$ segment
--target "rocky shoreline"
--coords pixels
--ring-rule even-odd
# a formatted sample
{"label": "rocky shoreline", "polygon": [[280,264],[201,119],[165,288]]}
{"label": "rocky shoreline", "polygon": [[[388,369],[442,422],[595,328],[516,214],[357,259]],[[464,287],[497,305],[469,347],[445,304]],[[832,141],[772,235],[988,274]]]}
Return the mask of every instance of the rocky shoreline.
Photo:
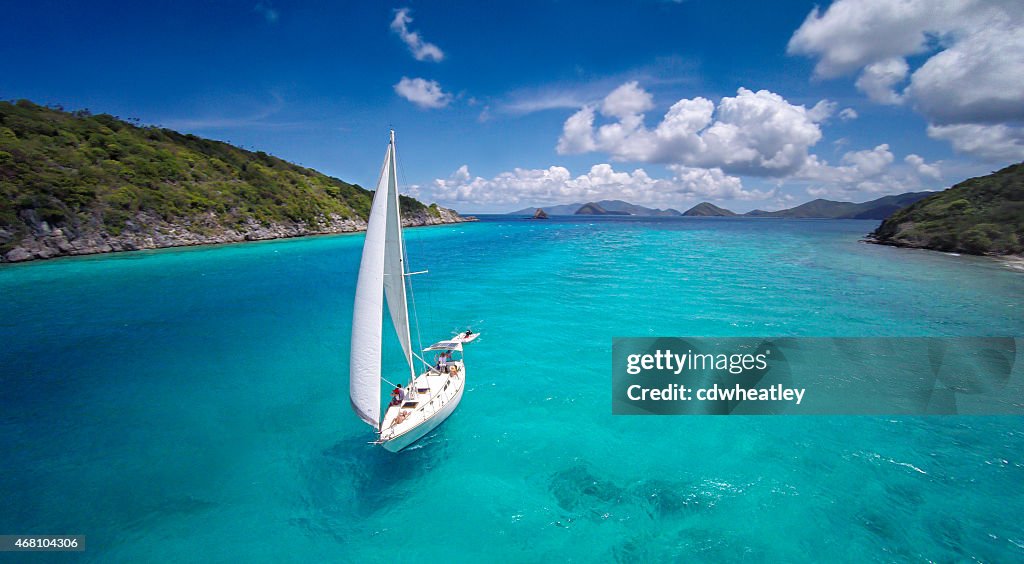
{"label": "rocky shoreline", "polygon": [[987,253],[981,254],[958,251],[945,250],[902,240],[894,240],[880,239],[870,234],[859,241],[865,243],[905,249],[920,250],[936,252],[947,254],[975,256],[992,259],[1001,263],[1006,267],[1015,271],[1024,272],[1024,256],[1016,254],[1003,254]]}
{"label": "rocky shoreline", "polygon": [[1019,272],[1024,272],[1024,256],[1018,255],[1005,255],[1003,256],[997,257],[1006,267]]}
{"label": "rocky shoreline", "polygon": [[[77,229],[52,227],[45,221],[34,221],[32,234],[24,238],[14,247],[0,255],[0,263],[12,263],[68,256],[75,256],[150,249],[257,241],[325,234],[335,234],[365,231],[367,225],[366,220],[346,218],[335,215],[320,218],[313,226],[303,222],[262,224],[252,219],[241,225],[226,227],[221,224],[213,212],[172,222],[141,211],[133,220],[127,222],[121,233],[113,234],[104,229],[102,225],[89,225]],[[403,226],[412,227],[449,224],[476,221],[475,217],[463,217],[453,210],[439,207],[437,216],[425,210],[403,217]],[[0,243],[10,240],[11,234],[0,227]]]}

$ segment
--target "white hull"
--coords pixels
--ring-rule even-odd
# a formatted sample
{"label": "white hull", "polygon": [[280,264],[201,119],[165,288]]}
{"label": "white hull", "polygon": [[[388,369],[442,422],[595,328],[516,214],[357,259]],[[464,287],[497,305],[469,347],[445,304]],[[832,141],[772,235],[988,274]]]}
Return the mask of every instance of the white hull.
{"label": "white hull", "polygon": [[[457,376],[444,375],[433,372],[427,372],[417,377],[415,385],[420,389],[429,388],[429,392],[417,394],[417,397],[405,401],[402,406],[390,406],[385,414],[379,443],[388,451],[398,452],[420,439],[442,423],[457,407],[462,397],[465,385],[465,369],[461,362],[451,363],[460,367]],[[406,412],[406,418],[400,423],[394,423],[401,412]],[[412,402],[416,403],[415,407],[409,407]]]}

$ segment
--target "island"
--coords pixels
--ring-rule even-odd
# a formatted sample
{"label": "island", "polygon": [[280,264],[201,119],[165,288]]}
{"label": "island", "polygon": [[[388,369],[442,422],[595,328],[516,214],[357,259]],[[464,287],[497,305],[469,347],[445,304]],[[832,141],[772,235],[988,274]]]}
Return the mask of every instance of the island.
{"label": "island", "polygon": [[701,202],[683,213],[684,216],[691,217],[733,217],[737,215],[735,212],[716,206],[708,202]]}
{"label": "island", "polygon": [[[17,262],[63,256],[193,245],[224,243],[365,230],[373,192],[259,151],[253,152],[221,142],[86,111],[68,112],[22,100],[15,103],[0,102],[0,262]],[[404,226],[419,226],[469,221],[455,211],[401,196],[400,200]]]}
{"label": "island", "polygon": [[595,202],[588,202],[575,211],[574,215],[632,215],[626,211],[621,211],[607,210],[599,204]]}
{"label": "island", "polygon": [[[574,215],[585,206],[596,206],[608,212],[625,212],[621,214],[616,213],[611,215],[658,216],[681,216],[681,212],[670,208],[665,210],[645,207],[620,200],[601,200],[596,202],[565,204],[545,207],[547,214],[557,216]],[[510,215],[532,215],[540,208],[530,207],[507,213]]]}
{"label": "island", "polygon": [[944,191],[932,195],[894,213],[883,221],[867,240],[872,243],[980,255],[1008,255],[1024,253],[1024,162],[1001,169],[989,175],[968,179]]}
{"label": "island", "polygon": [[[768,211],[757,209],[740,214],[705,201],[694,206],[682,213],[671,208],[665,210],[648,208],[619,200],[603,200],[595,202],[569,204],[549,206],[546,211],[552,215],[624,215],[666,217],[738,217],[804,219],[883,219],[904,207],[934,194],[936,192],[922,191],[881,197],[870,201],[860,203],[822,199],[816,199],[794,207],[775,211]],[[512,215],[527,215],[535,213],[538,208],[526,208],[509,213]]]}
{"label": "island", "polygon": [[532,219],[541,219],[541,220],[549,218],[548,214],[542,209],[538,208],[534,214],[533,213]]}
{"label": "island", "polygon": [[896,195],[886,196],[860,203],[822,199],[815,199],[792,208],[775,211],[752,210],[743,215],[750,217],[803,219],[884,219],[894,212],[904,207],[936,193],[924,191],[922,192],[910,192]]}

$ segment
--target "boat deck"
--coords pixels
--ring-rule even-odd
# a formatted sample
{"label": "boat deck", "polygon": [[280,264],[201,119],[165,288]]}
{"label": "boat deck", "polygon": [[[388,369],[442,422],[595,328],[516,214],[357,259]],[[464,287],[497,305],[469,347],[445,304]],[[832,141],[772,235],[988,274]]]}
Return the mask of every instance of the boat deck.
{"label": "boat deck", "polygon": [[[380,441],[389,441],[408,433],[440,412],[444,406],[459,395],[465,381],[465,368],[462,361],[452,361],[447,364],[448,367],[454,366],[458,369],[454,374],[442,373],[432,370],[420,374],[415,380],[413,385],[405,388],[405,399],[401,405],[389,405],[382,421]],[[416,387],[416,393],[412,394],[410,389]]]}

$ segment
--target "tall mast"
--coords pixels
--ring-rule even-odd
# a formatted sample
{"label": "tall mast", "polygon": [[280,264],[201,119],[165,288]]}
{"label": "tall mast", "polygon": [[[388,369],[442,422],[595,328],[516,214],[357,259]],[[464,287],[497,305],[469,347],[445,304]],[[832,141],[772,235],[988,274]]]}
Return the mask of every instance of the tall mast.
{"label": "tall mast", "polygon": [[387,223],[384,291],[394,328],[402,347],[406,362],[409,367],[411,378],[415,378],[409,321],[409,315],[406,290],[406,273],[404,243],[402,233],[400,205],[397,182],[397,171],[396,148],[393,129],[390,136],[387,164],[387,202],[388,214]]}
{"label": "tall mast", "polygon": [[394,202],[398,235],[398,257],[400,268],[402,284],[402,306],[407,319],[402,328],[396,327],[400,339],[405,347],[405,352],[410,372],[410,384],[415,380],[416,376],[412,357],[410,328],[408,321],[408,309],[405,286],[409,271],[406,264],[406,255],[402,225],[400,196],[397,184],[398,180],[397,167],[397,152],[395,140],[395,131],[390,129],[390,142],[392,158],[391,163],[393,171],[391,178],[394,197]]}

